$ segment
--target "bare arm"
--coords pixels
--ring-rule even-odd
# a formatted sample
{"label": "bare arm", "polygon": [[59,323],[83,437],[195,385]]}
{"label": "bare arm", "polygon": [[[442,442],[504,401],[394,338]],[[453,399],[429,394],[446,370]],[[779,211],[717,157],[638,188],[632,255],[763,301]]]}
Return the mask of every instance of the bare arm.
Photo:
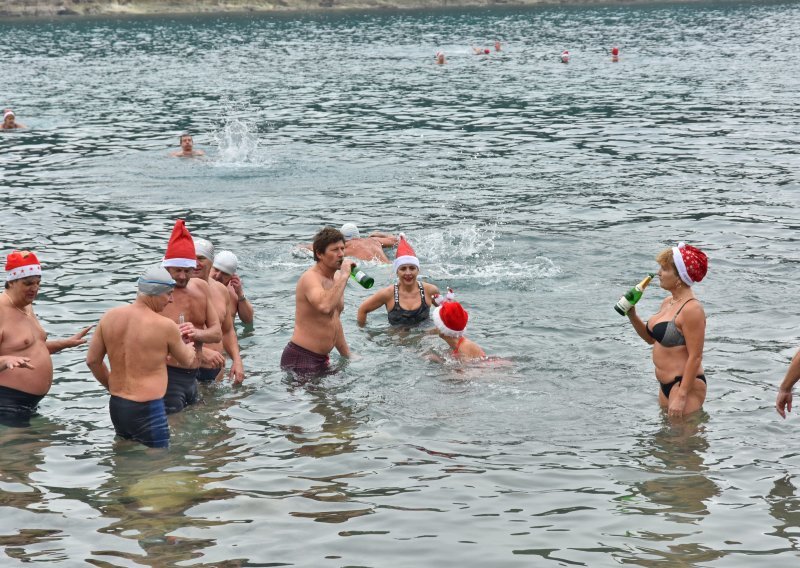
{"label": "bare arm", "polygon": [[221,322],[223,335],[222,345],[225,350],[231,357],[232,363],[229,375],[235,383],[241,383],[244,379],[244,370],[242,361],[240,355],[238,341],[233,323],[233,311],[235,308],[231,300],[230,295],[228,295],[228,312],[230,316],[226,318]]}
{"label": "bare arm", "polygon": [[326,290],[318,279],[312,277],[308,272],[303,275],[298,283],[300,287],[300,293],[304,295],[311,306],[316,310],[325,315],[331,315],[340,307],[353,263],[352,261],[345,259],[342,264],[341,268],[334,273],[333,280],[334,284],[331,288]]}
{"label": "bare arm", "polygon": [[645,322],[642,321],[637,314],[634,306],[627,313],[628,318],[638,335],[648,344],[652,345],[655,341],[649,334],[647,331]]}
{"label": "bare arm", "polygon": [[207,289],[206,300],[205,329],[200,329],[194,328],[194,335],[190,336],[192,340],[204,343],[216,343],[222,341],[222,332],[219,317],[211,299],[211,296]]}
{"label": "bare arm", "polygon": [[46,341],[46,346],[50,354],[56,353],[64,349],[75,347],[87,343],[87,339],[84,338],[86,334],[90,331],[93,326],[87,326],[72,336],[66,339]]}
{"label": "bare arm", "polygon": [[180,365],[184,367],[190,368],[199,366],[202,350],[202,343],[197,341],[190,345],[185,343],[178,328],[174,326],[174,322],[170,321],[170,325],[166,328],[168,353]]}
{"label": "bare arm", "polygon": [[368,314],[373,311],[387,304],[393,290],[392,286],[378,291],[363,301],[358,309],[357,316],[357,323],[360,327],[364,327],[366,324]]}
{"label": "bare arm", "polygon": [[109,384],[109,371],[104,361],[107,352],[102,333],[101,323],[99,323],[90,343],[86,359],[86,363],[95,378],[108,390]]}
{"label": "bare arm", "polygon": [[252,325],[254,320],[254,312],[252,304],[246,297],[240,277],[238,275],[234,275],[229,283],[229,289],[233,291],[234,294],[233,298],[234,304],[232,307],[235,313],[238,313],[240,320],[245,324]]}
{"label": "bare arm", "polygon": [[350,351],[344,333],[342,324],[340,316],[336,320],[336,338],[334,346],[342,357],[350,357]]}
{"label": "bare arm", "polygon": [[800,349],[794,356],[783,380],[780,385],[776,401],[776,411],[784,418],[786,418],[786,412],[791,412],[792,404],[792,388],[800,379]]}
{"label": "bare arm", "polygon": [[383,248],[387,248],[395,246],[398,242],[398,237],[392,234],[384,232],[375,231],[369,234],[369,237],[377,239],[380,243]]}

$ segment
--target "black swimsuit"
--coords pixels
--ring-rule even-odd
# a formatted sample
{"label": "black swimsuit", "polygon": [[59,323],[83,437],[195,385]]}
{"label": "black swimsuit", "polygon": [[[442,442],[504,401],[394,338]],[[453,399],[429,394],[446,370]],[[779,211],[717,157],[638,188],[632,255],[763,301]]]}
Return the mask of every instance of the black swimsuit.
{"label": "black swimsuit", "polygon": [[413,310],[408,310],[404,309],[400,306],[399,295],[399,285],[394,284],[394,305],[391,311],[387,313],[390,325],[413,325],[418,324],[428,319],[430,308],[426,301],[425,296],[424,287],[422,283],[418,282],[421,300],[421,305],[417,308]]}

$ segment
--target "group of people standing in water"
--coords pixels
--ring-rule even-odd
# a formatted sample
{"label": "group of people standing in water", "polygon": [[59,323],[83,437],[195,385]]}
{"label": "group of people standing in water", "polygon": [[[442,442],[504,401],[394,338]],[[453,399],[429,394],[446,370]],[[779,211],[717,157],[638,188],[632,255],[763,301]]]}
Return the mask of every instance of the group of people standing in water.
{"label": "group of people standing in water", "polygon": [[[227,357],[231,360],[228,376],[235,384],[244,381],[244,370],[234,326],[235,317],[252,324],[254,314],[237,274],[238,260],[230,250],[216,253],[210,241],[193,238],[181,219],[175,222],[162,262],[146,269],[137,280],[138,293],[133,303],[108,310],[100,319],[91,338],[86,362],[93,375],[110,393],[109,412],[117,435],[153,447],[167,447],[170,439],[166,415],[180,411],[198,401],[198,383],[218,381],[224,377]],[[295,326],[279,362],[282,369],[304,379],[332,372],[329,355],[334,348],[345,358],[351,355],[341,322],[345,291],[356,261],[386,258],[383,249],[397,246],[392,266],[398,280],[365,299],[357,310],[357,325],[364,327],[369,314],[383,307],[390,325],[408,327],[432,321],[435,330],[450,347],[449,355],[457,361],[479,361],[487,358],[482,348],[464,336],[469,317],[450,289],[443,297],[435,285],[419,280],[420,261],[404,234],[374,233],[362,240],[357,227],[349,222],[341,230],[326,226],[315,235],[311,248],[315,263],[300,276],[295,289]],[[691,287],[706,276],[709,258],[698,248],[681,243],[657,254],[659,284],[669,294],[648,321],[641,320],[634,306],[626,314],[637,335],[653,347],[652,357],[659,386],[659,401],[672,418],[690,414],[702,408],[708,387],[702,363],[706,321],[704,310]],[[41,283],[42,267],[34,252],[14,250],[6,257],[6,281],[0,304],[0,424],[26,426],[41,399],[49,391],[53,377],[51,354],[87,343],[88,326],[64,340],[49,340],[32,309]],[[794,357],[777,395],[776,409],[783,418],[791,410],[793,385],[800,379],[800,352]]]}

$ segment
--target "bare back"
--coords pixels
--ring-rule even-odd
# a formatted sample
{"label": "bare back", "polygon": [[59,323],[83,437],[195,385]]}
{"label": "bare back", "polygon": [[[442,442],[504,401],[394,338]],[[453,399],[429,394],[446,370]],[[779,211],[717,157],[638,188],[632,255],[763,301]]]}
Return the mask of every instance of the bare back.
{"label": "bare back", "polygon": [[348,240],[345,245],[345,255],[351,257],[357,258],[361,260],[376,260],[383,263],[388,263],[389,259],[384,252],[381,243],[378,239],[370,237],[371,238],[361,238]]}
{"label": "bare back", "polygon": [[46,333],[39,323],[30,306],[21,311],[3,302],[0,306],[0,356],[16,356],[29,358],[34,369],[18,368],[4,370],[0,375],[0,386],[10,388],[35,395],[44,395],[49,391],[53,378],[53,368],[51,356],[46,344]]}
{"label": "bare back", "polygon": [[112,309],[102,317],[95,332],[104,346],[110,362],[109,393],[130,400],[143,402],[162,398],[166,392],[167,384],[166,360],[170,351],[191,349],[183,343],[177,325],[169,319],[141,305],[133,304]]}

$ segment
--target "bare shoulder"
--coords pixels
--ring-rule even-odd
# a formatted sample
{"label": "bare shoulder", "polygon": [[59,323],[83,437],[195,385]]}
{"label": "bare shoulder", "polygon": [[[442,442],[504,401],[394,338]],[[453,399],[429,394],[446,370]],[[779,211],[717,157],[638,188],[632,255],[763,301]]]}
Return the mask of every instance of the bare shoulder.
{"label": "bare shoulder", "polygon": [[190,289],[194,290],[196,294],[197,293],[205,295],[209,295],[211,289],[209,283],[201,279],[197,278],[190,278],[189,283]]}
{"label": "bare shoulder", "polygon": [[210,287],[216,294],[225,295],[232,293],[227,286],[218,281],[211,279],[208,283]]}
{"label": "bare shoulder", "polygon": [[429,295],[435,294],[439,292],[439,290],[437,286],[433,284],[427,282],[423,282],[423,287],[426,293]]}
{"label": "bare shoulder", "polygon": [[703,307],[700,301],[695,298],[694,301],[689,301],[686,303],[681,311],[681,315],[685,316],[686,319],[691,320],[700,319],[705,320],[705,312]]}

